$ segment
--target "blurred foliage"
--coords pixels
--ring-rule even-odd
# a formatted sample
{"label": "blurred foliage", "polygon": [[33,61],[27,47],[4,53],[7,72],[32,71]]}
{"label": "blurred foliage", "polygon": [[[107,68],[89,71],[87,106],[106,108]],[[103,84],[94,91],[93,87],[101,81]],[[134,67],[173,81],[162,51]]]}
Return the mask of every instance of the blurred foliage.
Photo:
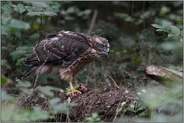
{"label": "blurred foliage", "polygon": [[49,115],[49,112],[47,112],[41,109],[41,107],[35,107],[32,109],[21,109],[20,111],[19,107],[20,108],[19,104],[15,98],[16,97],[10,96],[10,95],[6,93],[7,92],[3,90],[1,91],[1,95],[2,99],[1,97],[2,109],[1,107],[2,118],[1,120],[6,122],[13,121],[23,122],[27,121],[31,121],[42,120],[46,119],[51,118],[51,115]]}
{"label": "blurred foliage", "polygon": [[49,112],[43,111],[40,107],[36,107],[32,109],[23,109],[17,113],[15,114],[14,115],[12,111],[15,107],[17,108],[15,104],[11,105],[4,105],[3,103],[2,112],[2,121],[6,121],[4,122],[11,121],[26,122],[33,121],[42,120],[46,119],[45,120],[49,118],[53,118],[49,115]]}
{"label": "blurred foliage", "polygon": [[174,26],[169,23],[165,22],[164,21],[162,25],[156,24],[152,24],[153,27],[157,28],[156,32],[157,31],[162,31],[168,33],[168,37],[170,38],[171,37],[176,37],[180,38],[180,41],[184,40],[183,39],[183,30],[181,31],[178,27]]}
{"label": "blurred foliage", "polygon": [[[107,38],[111,44],[109,58],[103,58],[91,63],[81,70],[76,77],[77,82],[87,83],[90,89],[99,87],[103,85],[113,85],[114,80],[119,85],[140,88],[156,86],[161,86],[160,84],[154,81],[154,82],[145,76],[144,69],[146,65],[153,64],[166,67],[181,70],[183,62],[183,2],[181,1],[176,2],[174,1],[167,2],[155,1],[146,1],[142,2],[134,1],[127,2],[121,1],[102,2],[94,1],[85,1],[81,2],[73,1],[66,1],[34,2],[26,1],[22,2],[14,1],[2,1],[1,5],[1,81],[3,92],[1,93],[11,100],[15,100],[13,97],[9,97],[9,94],[27,94],[31,93],[30,89],[34,83],[35,78],[34,74],[30,75],[27,79],[15,84],[14,79],[19,75],[28,67],[24,65],[24,59],[31,55],[33,51],[32,48],[48,34],[57,32],[61,30],[68,30],[86,33],[88,32],[95,8],[98,12],[98,13],[91,35],[98,35]],[[68,83],[61,80],[58,76],[51,74],[46,74],[39,77],[37,90],[52,98],[52,90],[64,89],[68,87]],[[43,113],[43,112],[39,107],[32,110],[24,110],[12,119],[12,117],[7,117],[6,120],[14,120],[19,119],[21,115],[28,121],[49,118],[48,112]],[[152,109],[159,106],[158,110],[171,104],[167,100],[174,101],[169,95],[174,93],[170,93],[166,95],[164,106],[147,103]],[[7,112],[11,112],[11,108],[9,105],[5,105],[2,109],[4,113],[3,116],[7,116]],[[137,111],[142,108],[136,101],[136,104],[133,103],[131,109]],[[154,104],[160,104],[160,98],[156,99],[154,97]],[[56,103],[58,99],[51,100],[51,105]],[[162,120],[159,116],[154,121]],[[65,106],[64,111],[62,112],[69,112]],[[56,110],[58,104],[52,107]],[[15,107],[18,105],[15,101],[14,103]],[[59,108],[56,112],[63,110]],[[42,113],[43,115],[37,116]],[[142,100],[148,100],[146,98]]]}
{"label": "blurred foliage", "polygon": [[91,117],[87,117],[86,120],[88,122],[101,122],[101,118],[99,117],[98,113],[93,113]]}

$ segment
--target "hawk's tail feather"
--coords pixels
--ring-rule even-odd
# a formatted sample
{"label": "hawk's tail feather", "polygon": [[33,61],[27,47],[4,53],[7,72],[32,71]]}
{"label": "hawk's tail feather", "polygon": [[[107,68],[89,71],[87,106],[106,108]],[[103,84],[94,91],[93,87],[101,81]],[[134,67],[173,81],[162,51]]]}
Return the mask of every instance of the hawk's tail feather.
{"label": "hawk's tail feather", "polygon": [[18,77],[15,78],[15,81],[19,81],[25,78],[33,72],[33,71],[38,67],[33,65],[31,66]]}

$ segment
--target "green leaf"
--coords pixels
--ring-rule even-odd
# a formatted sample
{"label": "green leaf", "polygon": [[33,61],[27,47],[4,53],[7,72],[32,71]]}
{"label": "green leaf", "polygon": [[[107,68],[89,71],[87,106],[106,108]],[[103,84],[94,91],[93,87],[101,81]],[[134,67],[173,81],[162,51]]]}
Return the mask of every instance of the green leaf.
{"label": "green leaf", "polygon": [[26,10],[24,6],[25,5],[19,4],[18,3],[17,8],[19,13],[21,14],[26,11]]}
{"label": "green leaf", "polygon": [[26,88],[31,86],[31,83],[29,81],[21,80],[23,81],[18,81],[18,84],[15,86],[19,87],[23,87]]}
{"label": "green leaf", "polygon": [[58,112],[62,113],[61,112],[67,114],[69,113],[69,110],[66,103],[60,104],[62,103],[58,104],[52,107],[54,112],[56,113],[60,113]]}
{"label": "green leaf", "polygon": [[32,5],[38,7],[42,8],[46,8],[49,7],[48,3],[46,2],[31,2]]}
{"label": "green leaf", "polygon": [[20,29],[10,28],[9,32],[14,35],[18,37],[20,40],[21,38],[21,30]]}
{"label": "green leaf", "polygon": [[88,117],[86,118],[87,122],[94,122],[94,119],[92,117]]}
{"label": "green leaf", "polygon": [[33,51],[32,50],[31,51],[32,47],[22,46],[18,47],[17,46],[16,50],[9,54],[13,57],[12,58],[14,61],[19,60],[17,64],[18,64],[18,63],[23,61],[23,58],[24,60],[26,56],[30,54],[28,53]]}
{"label": "green leaf", "polygon": [[158,29],[155,31],[164,31],[162,29]]}
{"label": "green leaf", "polygon": [[47,86],[41,87],[43,86],[39,86],[35,89],[41,92],[47,96],[49,97],[53,97],[54,95],[55,94],[51,91],[54,90],[59,91],[60,89],[55,87]]}
{"label": "green leaf", "polygon": [[129,22],[133,22],[134,20],[134,18],[133,18],[127,14],[125,13],[115,13],[115,16],[125,20],[125,21]]}
{"label": "green leaf", "polygon": [[25,58],[21,58],[19,59],[18,59],[15,65],[18,66],[22,63],[24,63],[22,62],[26,59]]}
{"label": "green leaf", "polygon": [[12,3],[13,2],[9,2],[9,3],[4,5],[1,7],[2,11],[3,14],[8,16],[8,14],[9,16],[12,11],[12,7],[11,9]]}
{"label": "green leaf", "polygon": [[171,28],[171,24],[167,22],[164,21],[162,27],[163,31],[168,32],[169,32],[169,31]]}
{"label": "green leaf", "polygon": [[9,54],[11,55],[13,60],[15,61],[16,60],[22,56],[26,53],[26,50],[17,49],[11,53]]}
{"label": "green leaf", "polygon": [[1,84],[6,84],[7,82],[7,78],[3,76],[1,76]]}
{"label": "green leaf", "polygon": [[51,118],[51,115],[50,117],[49,112],[47,112],[41,109],[41,107],[35,107],[32,112],[29,113],[28,118],[27,116],[28,121],[42,120],[46,119]]}
{"label": "green leaf", "polygon": [[49,103],[51,105],[57,105],[55,104],[59,103],[60,99],[58,98],[54,98],[50,100]]}
{"label": "green leaf", "polygon": [[180,30],[179,28],[175,26],[171,26],[171,31],[174,35],[179,36],[181,31]]}
{"label": "green leaf", "polygon": [[9,27],[2,25],[1,26],[1,34],[4,35],[8,35],[8,33],[10,29]]}
{"label": "green leaf", "polygon": [[47,11],[56,13],[60,11],[60,9],[59,9],[61,5],[57,2],[48,2],[49,6],[46,10]]}
{"label": "green leaf", "polygon": [[25,11],[27,10],[25,9],[24,5],[20,4],[17,5],[12,5],[12,7],[13,7],[15,11],[19,12],[21,14]]}
{"label": "green leaf", "polygon": [[53,117],[49,114],[50,113],[43,110],[39,107],[35,107],[32,109],[26,109],[26,110],[24,109],[19,111],[19,112],[12,114],[13,118],[12,116],[11,120],[16,121],[27,122],[25,121],[29,122],[27,121],[45,120],[49,118],[51,118]]}
{"label": "green leaf", "polygon": [[177,35],[172,34],[168,34],[168,37],[172,37]]}
{"label": "green leaf", "polygon": [[2,20],[2,25],[6,25],[10,22],[12,18],[10,17],[3,17]]}
{"label": "green leaf", "polygon": [[[49,112],[43,110],[39,107],[35,107],[32,109],[19,109],[20,108],[19,106],[13,103],[11,104],[3,104],[2,109],[2,121],[7,122],[7,121],[22,122],[29,122],[27,121],[31,122],[41,120],[45,120],[50,118],[54,118],[49,114]],[[14,111],[11,110],[18,109],[20,110]]]}
{"label": "green leaf", "polygon": [[150,24],[154,27],[157,28],[162,29],[162,26],[158,24]]}
{"label": "green leaf", "polygon": [[7,93],[7,92],[2,90],[1,93],[1,99],[5,101],[9,101],[15,99],[13,97],[8,94]]}
{"label": "green leaf", "polygon": [[3,103],[2,102],[1,108],[2,106],[1,111],[1,116],[2,120],[1,118],[2,122],[13,121],[13,118],[16,116],[12,117],[13,113],[12,109],[14,108],[12,107],[16,108],[18,107],[14,104],[9,104],[5,103],[7,104]]}
{"label": "green leaf", "polygon": [[93,113],[92,116],[93,120],[94,119],[98,118],[98,114],[97,113]]}
{"label": "green leaf", "polygon": [[170,8],[165,6],[163,6],[162,8],[161,6],[160,13],[162,15],[164,15],[170,12]]}
{"label": "green leaf", "polygon": [[83,11],[77,13],[78,16],[85,16],[90,14],[91,12],[91,10],[89,9],[87,9]]}
{"label": "green leaf", "polygon": [[23,6],[25,5],[19,4],[17,6],[20,14],[21,14],[26,11],[25,7]]}
{"label": "green leaf", "polygon": [[8,25],[8,27],[19,29],[29,29],[30,27],[29,23],[24,22],[19,20],[13,19],[12,19]]}
{"label": "green leaf", "polygon": [[57,14],[53,12],[43,12],[43,15],[50,16],[56,16]]}
{"label": "green leaf", "polygon": [[56,16],[57,14],[53,12],[28,12],[27,15],[32,16],[39,16],[43,15],[48,16]]}
{"label": "green leaf", "polygon": [[25,8],[28,12],[33,11],[34,8],[31,6],[24,6]]}
{"label": "green leaf", "polygon": [[98,122],[102,119],[99,117],[94,120],[97,122]]}
{"label": "green leaf", "polygon": [[1,65],[9,69],[11,69],[10,65],[8,64],[7,60],[3,59],[1,59]]}
{"label": "green leaf", "polygon": [[52,87],[43,87],[39,86],[38,88],[37,86],[37,90],[38,90],[42,93],[49,97],[53,97],[54,95],[55,94],[51,91],[52,89]]}

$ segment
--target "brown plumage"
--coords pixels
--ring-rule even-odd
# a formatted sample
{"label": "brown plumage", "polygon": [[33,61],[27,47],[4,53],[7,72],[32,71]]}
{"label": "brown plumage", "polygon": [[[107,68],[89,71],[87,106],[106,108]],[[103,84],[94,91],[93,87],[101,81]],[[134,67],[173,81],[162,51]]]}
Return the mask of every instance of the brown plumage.
{"label": "brown plumage", "polygon": [[[81,33],[74,32],[68,31],[61,31],[56,34],[49,35],[43,40],[35,46],[34,51],[34,52],[30,57],[25,60],[25,64],[31,65],[23,74],[16,79],[19,80],[23,79],[28,76],[28,75],[34,71],[37,75],[40,71],[40,74],[47,73],[51,72],[56,74],[60,73],[61,79],[67,80],[65,81],[73,82],[75,74],[85,65],[90,62],[98,58],[102,55],[108,55],[109,49],[109,45],[108,41],[104,38],[100,37],[93,37],[89,35]],[[38,69],[41,68],[40,70]]]}

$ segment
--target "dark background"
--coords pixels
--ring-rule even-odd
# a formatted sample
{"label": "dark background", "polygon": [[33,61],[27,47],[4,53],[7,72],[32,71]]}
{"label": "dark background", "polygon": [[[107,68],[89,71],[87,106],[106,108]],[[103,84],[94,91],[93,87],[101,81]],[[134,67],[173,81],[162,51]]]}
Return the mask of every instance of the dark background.
{"label": "dark background", "polygon": [[[91,21],[93,17],[94,11],[97,11],[97,16],[93,27],[92,28],[91,35],[98,35],[104,37],[109,40],[111,46],[110,49],[110,56],[104,60],[103,58],[87,66],[78,73],[77,80],[81,82],[94,84],[95,86],[106,81],[107,74],[113,77],[118,84],[128,84],[131,78],[135,78],[139,86],[142,82],[141,78],[144,78],[144,67],[151,64],[163,66],[182,66],[182,43],[174,39],[168,39],[167,33],[154,31],[157,30],[150,25],[153,24],[161,24],[165,21],[177,26],[181,29],[183,21],[182,18],[182,2],[162,2],[158,1],[153,2],[149,1],[140,2],[125,2],[121,1],[107,2],[88,1],[84,2],[50,2],[46,3],[42,2],[37,3],[23,2],[2,2],[2,45],[1,49],[2,67],[2,74],[12,80],[27,68],[22,61],[33,52],[32,49],[37,43],[44,39],[47,34],[55,33],[61,30],[67,30],[86,33],[89,31]],[[47,75],[40,79],[40,83],[56,85],[61,84],[60,87],[63,87],[63,82],[61,83],[59,78],[58,78],[53,75]],[[33,75],[26,80],[33,81]],[[52,12],[56,15],[52,16],[52,13],[46,13],[48,12]],[[171,48],[167,48],[167,45],[172,46]],[[34,12],[31,16],[29,12]],[[13,21],[18,19],[18,22]],[[52,82],[56,80],[58,82]]]}
{"label": "dark background", "polygon": [[[42,40],[49,34],[56,33],[62,30],[68,30],[77,32],[88,33],[106,38],[110,44],[110,52],[109,57],[103,57],[87,65],[77,74],[76,79],[77,83],[87,83],[90,90],[109,85],[114,86],[115,84],[129,88],[141,88],[157,86],[163,86],[157,82],[152,80],[145,75],[145,67],[149,65],[154,65],[166,67],[174,70],[181,71],[183,62],[183,32],[177,36],[169,37],[170,31],[155,31],[158,30],[151,25],[154,24],[163,25],[166,21],[169,25],[168,28],[175,26],[181,31],[183,30],[183,2],[168,1],[131,1],[127,2],[121,1],[110,1],[106,2],[88,1],[79,2],[75,1],[71,2],[69,1],[39,2],[19,2],[15,1],[11,2],[3,1],[1,4],[1,82],[3,90],[10,94],[21,94],[24,89],[20,87],[29,88],[33,85],[35,78],[34,74],[32,74],[23,81],[16,83],[15,78],[21,74],[28,66],[24,65],[24,60],[33,53],[33,47]],[[66,81],[60,80],[59,76],[50,74],[40,75],[37,85],[45,87],[47,85],[64,89],[70,85]],[[92,27],[91,24],[93,19],[95,19]],[[94,16],[95,11],[97,16],[95,18]]]}

